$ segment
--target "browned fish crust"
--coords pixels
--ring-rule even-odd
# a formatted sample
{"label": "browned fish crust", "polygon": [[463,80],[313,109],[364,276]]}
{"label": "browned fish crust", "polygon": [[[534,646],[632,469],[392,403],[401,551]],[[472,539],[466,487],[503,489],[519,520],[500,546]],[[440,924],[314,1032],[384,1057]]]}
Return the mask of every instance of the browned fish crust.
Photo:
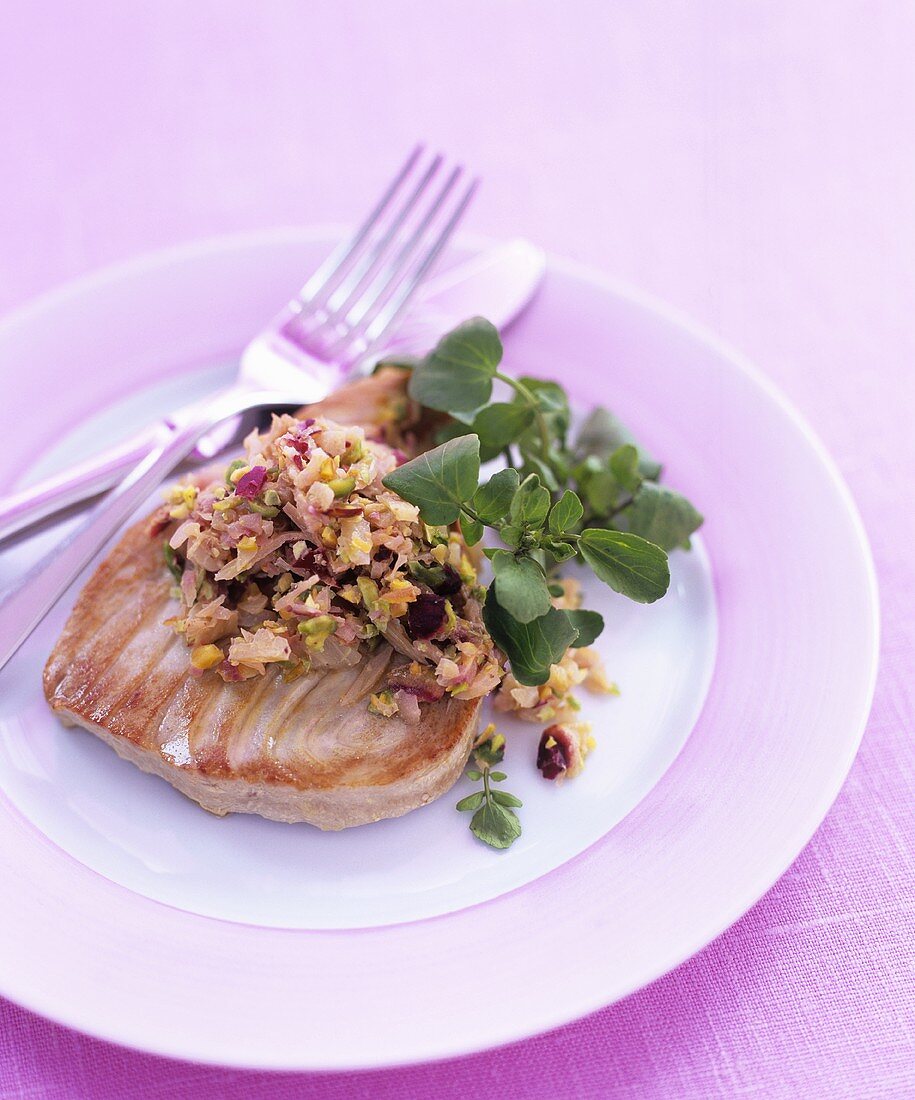
{"label": "browned fish crust", "polygon": [[[424,705],[418,725],[367,713],[369,683],[361,684],[358,700],[351,689],[365,667],[310,673],[287,685],[273,668],[265,676],[230,684],[213,675],[197,676],[189,670],[187,646],[163,621],[178,612],[162,562],[161,537],[151,538],[144,520],[123,536],[83,589],[46,666],[43,685],[48,702],[66,723],[85,727],[141,769],[160,776],[212,813],[249,812],[282,821],[306,821],[325,829],[338,829],[401,815],[440,796],[456,782],[467,759],[476,729],[480,701],[465,702],[446,696],[440,702]],[[355,384],[320,406],[322,414],[367,426],[378,422],[380,400],[402,391],[402,377],[387,372]]]}

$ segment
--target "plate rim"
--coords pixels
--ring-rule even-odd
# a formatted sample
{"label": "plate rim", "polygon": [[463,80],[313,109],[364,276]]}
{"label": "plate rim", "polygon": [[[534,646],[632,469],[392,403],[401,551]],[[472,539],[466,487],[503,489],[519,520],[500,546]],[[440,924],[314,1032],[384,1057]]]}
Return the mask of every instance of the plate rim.
{"label": "plate rim", "polygon": [[[698,932],[683,949],[658,959],[654,971],[608,1001],[599,997],[569,1013],[559,1013],[532,1026],[528,1023],[491,1044],[453,1042],[446,1050],[418,1053],[414,1059],[332,1061],[326,1063],[297,1059],[269,1061],[244,1058],[230,1062],[197,1049],[180,1051],[151,1043],[140,1045],[132,1039],[78,1022],[78,1015],[49,1008],[39,997],[31,998],[2,989],[3,995],[65,1026],[140,1051],[213,1064],[243,1068],[299,1070],[352,1070],[438,1061],[503,1046],[578,1019],[619,1000],[675,968],[718,937],[763,896],[796,859],[834,803],[857,753],[871,708],[879,663],[880,613],[876,572],[866,531],[852,495],[837,466],[816,432],[776,385],[744,355],[720,337],[677,308],[585,264],[548,255],[548,271],[580,279],[678,329],[742,373],[778,408],[804,439],[836,493],[867,583],[866,603],[870,610],[868,659],[860,714],[847,727],[855,732],[848,737],[846,750],[832,768],[829,783],[820,783],[821,793],[807,808],[806,817],[794,827],[791,851],[771,860],[768,872],[758,876],[756,885],[723,911],[715,932]],[[57,287],[17,308],[0,321],[0,340],[11,327],[25,323],[66,299],[95,291],[134,273],[167,266],[182,259],[248,247],[313,242],[340,231],[336,226],[324,225],[300,229],[279,229],[218,236],[165,248],[107,266]],[[472,249],[489,243],[485,237],[463,236],[459,244]],[[149,905],[161,904],[143,899]]]}

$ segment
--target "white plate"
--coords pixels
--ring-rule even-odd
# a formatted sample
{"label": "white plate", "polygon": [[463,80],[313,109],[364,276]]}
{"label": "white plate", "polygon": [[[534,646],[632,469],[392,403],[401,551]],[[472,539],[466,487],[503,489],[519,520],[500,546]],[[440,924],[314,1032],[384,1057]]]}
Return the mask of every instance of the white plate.
{"label": "white plate", "polygon": [[[722,605],[722,652],[702,719],[685,752],[659,785],[695,725],[712,675],[718,629],[706,550],[674,555],[672,593],[649,609],[599,596],[610,625],[600,644],[622,698],[582,697],[600,743],[582,777],[561,787],[543,782],[533,765],[537,728],[512,726],[506,770],[523,801],[524,837],[506,854],[478,845],[452,807],[470,784],[404,819],[333,835],[244,816],[213,820],[158,779],[141,774],[88,734],[64,730],[48,713],[40,694],[39,670],[63,617],[63,607],[0,679],[0,882],[18,881],[13,901],[0,916],[0,988],[15,999],[95,1034],[165,1053],[236,1064],[305,1068],[390,1064],[477,1049],[561,1022],[632,990],[703,944],[758,896],[799,849],[831,800],[857,746],[872,687],[876,634],[872,575],[861,530],[833,470],[784,405],[718,348],[647,306],[555,262],[542,295],[507,344],[510,367],[559,377],[581,398],[611,404],[669,464],[671,478],[704,508]],[[135,424],[223,377],[232,354],[318,258],[329,237],[290,234],[209,244],[140,261],[41,302],[0,328],[0,370],[16,416],[12,454],[36,446],[32,403],[72,378],[42,425],[43,469],[115,434],[110,404],[119,399],[121,424]],[[501,945],[492,966],[524,993],[496,1022],[456,1011],[473,989],[467,970],[450,957],[494,936]],[[558,935],[568,956],[545,976],[539,952]],[[829,532],[830,559],[819,560],[819,542],[788,520]],[[840,608],[832,597],[838,570],[854,591]],[[25,566],[29,547],[5,555],[4,575]],[[123,377],[143,395],[124,404]],[[763,825],[777,805],[778,828]]]}

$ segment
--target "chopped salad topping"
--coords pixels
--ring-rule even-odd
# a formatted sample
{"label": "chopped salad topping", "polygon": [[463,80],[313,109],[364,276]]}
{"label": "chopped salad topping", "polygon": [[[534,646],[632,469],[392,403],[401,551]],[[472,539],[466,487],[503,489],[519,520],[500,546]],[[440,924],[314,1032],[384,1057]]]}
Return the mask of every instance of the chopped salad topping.
{"label": "chopped salad topping", "polygon": [[183,612],[168,622],[187,639],[192,669],[235,681],[265,674],[268,665],[279,665],[288,680],[312,668],[355,666],[384,639],[408,662],[385,667],[367,703],[371,712],[418,720],[421,704],[449,694],[470,700],[489,694],[503,678],[501,658],[484,627],[475,567],[458,533],[423,523],[418,509],[382,485],[382,479],[398,466],[403,456],[385,444],[366,438],[363,430],[316,418],[275,417],[265,434],[252,433],[245,442],[245,457],[231,463],[223,476],[204,486],[180,485],[172,489],[164,509],[153,518],[151,530],[162,530],[162,520],[178,523],[166,544],[166,562],[176,579]]}
{"label": "chopped salad topping", "polygon": [[[405,395],[384,410],[384,438],[419,453],[417,458],[328,419],[275,417],[269,432],[248,436],[245,454],[209,485],[180,484],[152,520],[151,535],[169,532],[164,557],[184,608],[169,622],[187,641],[193,673],[235,682],[264,674],[276,664],[287,682],[314,668],[361,667],[344,701],[366,700],[370,714],[419,721],[422,706],[448,695],[476,700],[496,690],[495,709],[548,726],[539,742],[536,764],[546,780],[562,780],[579,773],[593,744],[588,723],[579,722],[575,687],[617,695],[591,645],[605,628],[602,614],[582,607],[578,582],[558,576],[561,565],[573,558],[614,591],[645,605],[662,598],[670,586],[669,553],[688,547],[704,518],[686,498],[661,483],[662,467],[606,408],[596,407],[576,431],[567,394],[558,383],[502,371],[503,346],[494,325],[478,316],[448,332],[424,358],[395,364],[410,371]],[[475,744],[469,778],[484,785],[456,805],[473,813],[470,829],[481,841],[505,849],[520,835],[519,799],[499,786],[505,738],[489,725]],[[489,589],[480,586],[469,551],[490,529],[502,544],[483,549],[493,566]],[[438,419],[432,449],[415,448],[413,409],[425,422],[426,443]],[[499,455],[507,465],[481,482],[481,466]],[[493,400],[496,385],[508,391],[511,400]]]}

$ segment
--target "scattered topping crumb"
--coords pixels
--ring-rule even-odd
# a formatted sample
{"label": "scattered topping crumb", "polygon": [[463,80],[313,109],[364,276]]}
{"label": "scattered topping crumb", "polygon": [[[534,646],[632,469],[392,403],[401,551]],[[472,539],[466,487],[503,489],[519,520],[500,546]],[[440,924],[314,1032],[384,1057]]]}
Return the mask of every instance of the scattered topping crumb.
{"label": "scattered topping crumb", "polygon": [[537,766],[544,778],[551,780],[560,780],[578,775],[583,769],[585,758],[595,745],[591,732],[590,723],[576,722],[562,725],[554,724],[544,730],[540,740],[537,756]]}
{"label": "scattered topping crumb", "polygon": [[493,703],[498,711],[511,712],[523,720],[538,723],[570,720],[578,713],[581,705],[574,693],[576,687],[583,685],[590,690],[608,694],[618,694],[618,689],[606,679],[600,657],[594,649],[582,648],[568,650],[559,663],[552,664],[548,681],[537,688],[519,684],[510,673],[506,673]]}

